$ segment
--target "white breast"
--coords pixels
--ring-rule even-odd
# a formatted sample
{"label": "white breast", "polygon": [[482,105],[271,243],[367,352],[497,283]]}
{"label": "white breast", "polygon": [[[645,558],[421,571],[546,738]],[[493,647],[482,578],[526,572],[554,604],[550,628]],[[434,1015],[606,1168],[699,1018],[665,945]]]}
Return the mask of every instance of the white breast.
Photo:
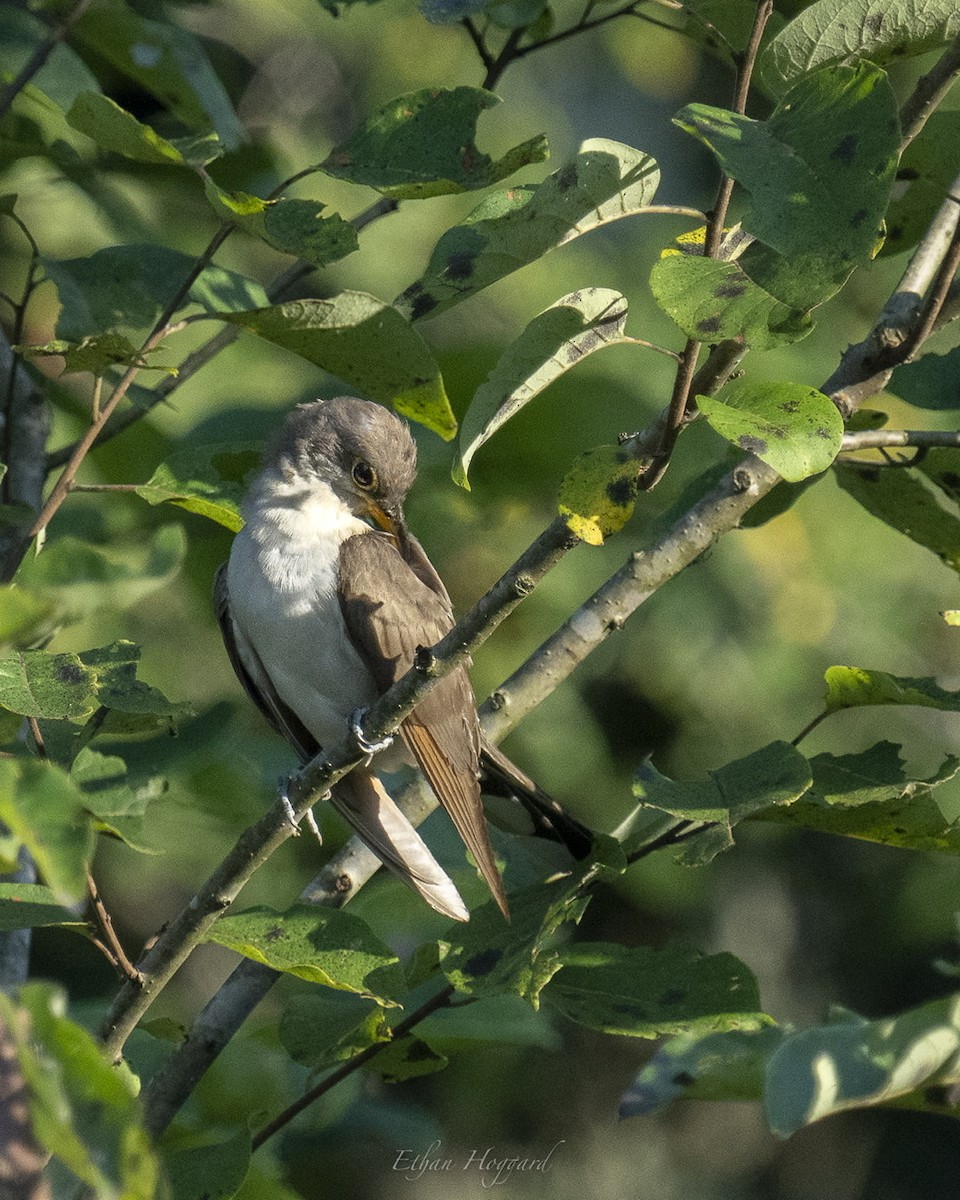
{"label": "white breast", "polygon": [[354,517],[326,485],[314,483],[308,491],[294,491],[275,478],[253,492],[246,508],[247,524],[233,542],[227,578],[231,614],[238,631],[238,649],[243,657],[245,641],[254,648],[278,695],[323,746],[332,747],[346,736],[349,719],[354,710],[368,705],[378,696],[375,684],[347,636],[337,596],[339,550],[343,540],[357,533],[371,533],[370,527]]}

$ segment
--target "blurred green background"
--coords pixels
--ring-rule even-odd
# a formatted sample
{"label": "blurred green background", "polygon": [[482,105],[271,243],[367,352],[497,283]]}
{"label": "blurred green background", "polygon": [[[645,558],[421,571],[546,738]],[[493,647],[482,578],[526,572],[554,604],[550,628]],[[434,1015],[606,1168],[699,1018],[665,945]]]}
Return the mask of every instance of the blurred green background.
{"label": "blurred green background", "polygon": [[[610,830],[631,808],[631,774],[646,753],[665,775],[693,779],[776,738],[792,738],[821,707],[823,669],[838,662],[960,685],[960,637],[938,615],[957,604],[955,575],[935,557],[876,523],[826,477],[775,522],[730,536],[653,598],[508,740],[507,750],[556,797],[596,828]],[[480,1187],[477,1174],[429,1172],[414,1180],[393,1169],[401,1149],[466,1162],[472,1151],[543,1156],[558,1142],[547,1172],[518,1176],[498,1188],[501,1197],[650,1197],[659,1200],[885,1200],[957,1196],[960,1134],[949,1121],[878,1111],[831,1119],[780,1144],[752,1105],[679,1104],[660,1117],[617,1122],[617,1101],[652,1046],[598,1035],[504,1002],[487,1019],[506,1033],[501,1046],[470,1040],[449,1013],[450,1068],[394,1089],[361,1073],[308,1113],[267,1152],[261,1168],[313,1196],[442,1198]],[[876,1017],[949,990],[933,959],[955,959],[960,877],[955,861],[779,829],[742,827],[735,850],[694,872],[659,854],[595,897],[582,926],[588,938],[642,944],[679,940],[738,955],[757,973],[765,1009],[781,1022],[817,1022],[834,1002]],[[185,531],[184,560],[147,590],[62,588],[76,620],[60,629],[50,648],[75,651],[123,637],[143,645],[141,677],[197,711],[173,736],[122,745],[132,769],[169,778],[169,792],[149,812],[149,840],[164,853],[148,858],[105,842],[96,863],[101,889],[127,946],[134,949],[170,917],[267,801],[290,756],[242,696],[222,649],[210,606],[211,575],[229,551],[229,534],[199,517],[109,493],[72,497],[50,529],[50,541],[78,535],[134,557],[169,523]],[[462,29],[427,25],[410,0],[355,5],[336,17],[308,0],[225,0],[152,9],[201,35],[250,133],[250,144],[213,170],[220,183],[265,195],[279,180],[322,158],[380,103],[421,86],[479,84],[483,68]],[[645,425],[669,397],[670,360],[637,347],[613,347],[568,374],[478,453],[470,494],[450,482],[451,447],[417,430],[422,470],[407,513],[463,612],[551,520],[559,481],[577,453]],[[496,88],[504,103],[481,118],[479,145],[493,155],[541,131],[549,137],[553,162],[523,172],[533,182],[561,163],[585,137],[614,137],[655,155],[664,176],[658,202],[710,207],[716,178],[708,154],[669,121],[685,102],[729,103],[732,71],[688,40],[640,20],[625,18],[515,63]],[[622,222],[584,237],[420,328],[440,357],[448,392],[459,415],[502,351],[534,315],[575,287],[619,288],[630,300],[629,334],[679,348],[683,338],[651,301],[646,278],[662,247],[693,223],[668,216]],[[71,258],[116,242],[153,241],[199,253],[216,227],[199,181],[183,173],[105,160],[94,192],[43,159],[4,160],[0,189],[21,193],[18,210],[46,255]],[[263,437],[294,403],[338,390],[314,368],[253,338],[243,338],[148,416],[87,460],[82,482],[141,483],[178,446]],[[483,698],[654,531],[689,482],[724,450],[709,428],[685,434],[668,477],[604,548],[579,547],[482,649],[473,674]],[[285,986],[277,989],[203,1083],[183,1122],[216,1130],[271,1115],[303,1078],[276,1050],[275,1025]],[[304,285],[304,296],[357,287],[389,300],[420,274],[436,238],[477,202],[469,195],[406,204],[362,233],[360,251]],[[847,345],[863,336],[906,259],[881,258],[822,311],[808,340],[748,361],[750,376],[822,383]],[[922,710],[866,710],[835,716],[803,744],[805,752],[859,750],[884,737],[903,744],[908,767],[929,775],[960,742],[955,718]],[[37,933],[35,972],[62,980],[91,1011],[113,991],[112,973],[87,943],[54,931]],[[390,880],[376,880],[355,905],[402,952],[443,926]],[[282,849],[244,892],[244,903],[289,904],[322,861],[317,846],[307,837]],[[157,1010],[184,1022],[231,968],[233,956],[210,947],[194,956]],[[313,175],[294,188],[350,218],[376,199],[373,192]],[[70,441],[83,426],[87,401],[82,377],[59,382],[52,446]],[[261,243],[236,234],[217,260],[267,282],[283,264]],[[3,221],[0,248],[6,290],[18,290],[25,266],[23,239]],[[33,301],[25,341],[52,337],[56,294],[46,284]],[[118,76],[109,94],[163,133],[165,115]],[[206,325],[179,335],[162,356],[169,362],[209,334]],[[910,411],[892,396],[880,400],[894,424],[911,425]],[[427,840],[455,852],[441,820],[431,818]],[[960,813],[960,786],[936,793],[950,817]],[[927,65],[920,59],[894,78],[903,90]],[[270,1185],[252,1179],[244,1195],[271,1196]],[[329,820],[327,846],[343,836]]]}

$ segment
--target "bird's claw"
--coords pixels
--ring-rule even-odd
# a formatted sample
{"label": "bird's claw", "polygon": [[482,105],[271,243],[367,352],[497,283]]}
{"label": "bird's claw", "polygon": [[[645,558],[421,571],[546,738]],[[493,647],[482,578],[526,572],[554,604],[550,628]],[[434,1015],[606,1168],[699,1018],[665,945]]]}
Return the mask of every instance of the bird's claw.
{"label": "bird's claw", "polygon": [[362,720],[367,713],[367,709],[357,709],[352,715],[350,721],[350,728],[359,748],[364,754],[373,755],[389,748],[393,743],[393,736],[389,735],[376,741],[369,740],[365,735],[362,728]]}
{"label": "bird's claw", "polygon": [[[278,797],[287,820],[294,830],[294,836],[299,836],[301,832],[300,825],[301,820],[315,836],[322,846],[323,841],[322,835],[311,807],[302,814],[299,820],[289,798],[289,792],[290,776],[282,776],[278,782]],[[328,799],[331,793],[327,792],[321,799]]]}

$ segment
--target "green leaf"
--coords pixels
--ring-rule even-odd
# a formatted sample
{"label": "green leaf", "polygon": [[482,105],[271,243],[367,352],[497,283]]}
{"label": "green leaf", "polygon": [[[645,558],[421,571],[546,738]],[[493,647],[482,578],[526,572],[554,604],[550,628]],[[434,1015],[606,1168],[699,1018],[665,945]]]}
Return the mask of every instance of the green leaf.
{"label": "green leaf", "polygon": [[65,1016],[66,1002],[60,989],[48,983],[32,983],[21,987],[17,1003],[8,995],[0,995],[0,1014],[14,1040],[17,1059],[25,1079],[34,1135],[42,1145],[94,1191],[99,1200],[155,1200],[159,1167],[142,1124],[134,1079],[127,1068],[110,1063],[91,1034]]}
{"label": "green leaf", "polygon": [[413,319],[435,315],[595,227],[641,212],[652,200],[660,180],[655,160],[642,152],[603,138],[584,142],[574,159],[537,185],[524,185],[490,195],[461,223],[446,232],[434,248],[425,275],[405,290],[395,303]]}
{"label": "green leaf", "polygon": [[682,1034],[665,1042],[638,1074],[621,1099],[619,1113],[621,1118],[659,1113],[674,1100],[680,1098],[708,1101],[759,1101],[762,1096],[766,1062],[785,1037],[783,1030],[771,1023],[755,1028],[732,1029],[726,1032]]}
{"label": "green leaf", "polygon": [[24,883],[0,883],[0,931],[49,926],[58,926],[86,928],[86,922],[71,909],[63,906],[52,889],[43,885]]}
{"label": "green leaf", "polygon": [[0,657],[0,705],[23,716],[51,719],[83,720],[94,712],[99,703],[96,693],[97,677],[94,671],[84,666],[78,655],[69,653],[53,654],[43,651],[24,651]]}
{"label": "green leaf", "polygon": [[[57,337],[78,341],[91,334],[120,328],[152,326],[196,264],[191,256],[156,244],[108,246],[90,256],[64,260],[42,259],[45,274],[56,286],[62,308],[57,321]],[[178,310],[195,303],[211,313],[255,308],[268,302],[264,288],[254,281],[220,266],[208,265],[194,282]]]}
{"label": "green leaf", "polygon": [[521,890],[510,895],[511,921],[507,925],[492,901],[472,912],[469,924],[451,929],[446,939],[440,942],[443,973],[458,992],[480,995],[512,993],[522,997],[535,1009],[539,1008],[540,992],[561,965],[558,953],[550,948],[555,933],[565,924],[579,922],[590,898],[579,894],[579,880],[572,877]]}
{"label": "green leaf", "polygon": [[960,12],[953,0],[913,0],[909,3],[892,3],[888,0],[820,0],[807,7],[776,36],[761,56],[758,66],[765,83],[774,91],[782,91],[785,85],[819,67],[857,57],[868,59],[878,64],[930,51],[947,44],[960,34]]}
{"label": "green leaf", "polygon": [[938,556],[945,565],[960,573],[960,511],[957,504],[918,471],[909,469],[864,468],[838,463],[835,468],[836,479],[841,488],[874,516]]}
{"label": "green leaf", "polygon": [[960,824],[947,820],[932,794],[935,788],[955,778],[960,766],[960,759],[950,756],[929,780],[912,779],[906,772],[897,746],[884,741],[861,753],[837,756],[822,753],[809,761],[814,783],[809,791],[793,805],[757,814],[762,819],[809,828],[822,832],[915,850],[960,854]]}
{"label": "green leaf", "polygon": [[603,943],[578,944],[560,953],[561,967],[544,991],[544,998],[571,1020],[604,1033],[647,1038],[682,1032],[715,1032],[719,1030],[752,1028],[770,1021],[761,1011],[756,981],[747,967],[732,955],[724,953],[706,956],[695,950],[671,946],[660,948]]}
{"label": "green leaf", "polygon": [[127,765],[122,758],[114,755],[106,755],[85,746],[77,754],[71,768],[71,777],[82,793],[87,811],[95,818],[95,826],[98,830],[115,836],[133,849],[143,853],[161,853],[143,839],[143,820],[147,805],[165,793],[168,784],[161,776],[151,777],[137,787],[128,781]]}
{"label": "green leaf", "polygon": [[399,97],[378,110],[349,139],[335,147],[320,167],[325,173],[354,183],[367,185],[394,199],[418,199],[473,190],[496,184],[527,164],[543,161],[548,155],[546,139],[542,134],[513,148],[496,161],[478,149],[475,140],[478,115],[500,102],[499,97],[482,89],[464,86],[451,89],[427,88]]}
{"label": "green leaf", "polygon": [[712,428],[733,445],[758,457],[772,467],[787,481],[797,482],[826,470],[834,460],[841,447],[843,432],[843,421],[836,407],[827,396],[815,389],[788,382],[763,381],[738,384],[724,389],[721,398],[697,396],[698,407]]}
{"label": "green leaf", "polygon": [[204,166],[223,153],[218,139],[212,133],[205,138],[169,140],[156,133],[151,127],[139,121],[129,112],[101,93],[92,91],[79,94],[65,117],[73,128],[91,138],[101,149],[119,154],[134,161],[155,164],[187,166]]}
{"label": "green leaf", "polygon": [[640,803],[633,822],[628,819],[618,832],[626,854],[632,851],[632,824],[636,823],[642,835],[643,808],[654,808],[676,817],[710,823],[714,836],[697,838],[690,845],[686,861],[692,864],[705,862],[733,844],[733,828],[737,823],[771,806],[789,806],[805,793],[812,783],[810,767],[801,753],[788,743],[778,741],[709,773],[710,778],[702,781],[673,781],[657,772],[648,762],[639,769],[634,785],[634,794]]}
{"label": "green leaf", "polygon": [[222,318],[294,353],[338,377],[372,399],[393,405],[398,411],[448,439],[456,432],[456,422],[443,386],[439,368],[426,343],[395,308],[366,293],[346,291],[326,300],[308,299],[248,311],[219,313]]}
{"label": "green leaf", "polygon": [[579,290],[563,297],[528,324],[521,335],[505,352],[474,396],[461,426],[459,458],[453,469],[453,479],[468,489],[467,471],[474,454],[497,430],[554,381],[586,357],[605,346],[629,342],[624,332],[628,303],[620,293],[604,288],[591,287]]}
{"label": "green leaf", "polygon": [[944,354],[928,352],[915,361],[896,368],[886,389],[915,407],[930,410],[960,410],[960,346]]}
{"label": "green leaf", "polygon": [[67,775],[56,765],[48,761],[18,757],[0,759],[0,818],[12,836],[30,852],[42,876],[58,903],[69,904],[79,901],[85,894],[86,882],[85,870],[93,852],[93,832],[84,810],[81,795]]}
{"label": "green leaf", "polygon": [[884,72],[866,63],[857,67],[829,66],[798,81],[766,122],[704,105],[689,105],[678,114],[674,122],[712,148],[725,172],[751,192],[752,204],[741,224],[763,244],[750,246],[739,261],[752,280],[783,303],[797,310],[811,309],[837,292],[854,269],[867,263],[878,249],[882,219],[891,193],[898,149],[899,129],[896,99]]}
{"label": "green leaf", "polygon": [[950,188],[955,172],[950,166],[960,160],[960,111],[932,111],[920,132],[909,144],[901,157],[897,172],[897,186],[886,216],[887,236],[882,251],[883,255],[895,254],[911,248],[919,241]]}
{"label": "green leaf", "polygon": [[18,580],[36,592],[56,600],[67,618],[75,620],[87,614],[102,612],[105,606],[127,609],[165,586],[180,573],[186,554],[186,539],[182,526],[171,524],[159,527],[150,538],[142,537],[138,545],[119,543],[99,545],[69,535],[50,539],[41,554],[27,559],[18,574]]}
{"label": "green leaf", "polygon": [[55,609],[54,601],[20,584],[11,584],[0,587],[0,647],[24,645],[33,641],[46,626]]}
{"label": "green leaf", "polygon": [[235,1195],[247,1176],[251,1161],[251,1136],[244,1130],[225,1141],[173,1151],[164,1156],[163,1164],[171,1192],[171,1200],[228,1200]]}
{"label": "green leaf", "polygon": [[0,10],[0,77],[14,78],[41,47],[46,53],[45,61],[32,77],[33,84],[63,110],[69,108],[77,94],[82,91],[97,89],[98,85],[95,77],[83,61],[71,47],[61,42],[49,48],[50,27],[31,13],[5,4]]}
{"label": "green leaf", "polygon": [[203,132],[214,129],[227,150],[235,149],[246,140],[246,135],[217,73],[211,65],[199,40],[184,28],[144,18],[128,5],[117,0],[96,0],[72,27],[71,38],[86,46],[98,58],[104,58],[123,75],[137,82],[190,128]]}
{"label": "green leaf", "polygon": [[40,344],[15,347],[19,351],[33,357],[58,356],[64,359],[63,374],[89,372],[99,376],[104,374],[109,367],[120,365],[135,365],[141,369],[159,369],[175,375],[175,370],[159,364],[151,364],[129,339],[119,333],[87,336],[78,342],[56,339]]}
{"label": "green leaf", "polygon": [[397,1039],[371,1059],[369,1068],[388,1083],[396,1083],[443,1070],[449,1063],[448,1058],[433,1048],[420,1037],[409,1034],[407,1036]]}
{"label": "green leaf", "polygon": [[740,337],[756,350],[767,350],[799,340],[811,331],[813,324],[810,318],[783,304],[750,279],[737,263],[704,258],[700,255],[668,254],[657,262],[651,271],[650,286],[657,301],[690,339],[712,343]]}
{"label": "green leaf", "polygon": [[591,545],[601,545],[606,537],[620,530],[633,514],[638,484],[639,462],[621,446],[598,446],[586,452],[577,459],[562,481],[558,499],[558,510],[570,529],[577,537]]}
{"label": "green leaf", "polygon": [[262,455],[262,444],[258,442],[239,443],[192,446],[175,453],[155,470],[149,481],[136,489],[137,495],[152,505],[168,502],[209,519],[237,533],[243,526],[240,506],[250,479],[259,466]]}
{"label": "green leaf", "polygon": [[83,664],[96,672],[99,702],[102,706],[125,714],[171,718],[189,714],[192,710],[188,705],[168,700],[162,692],[137,678],[137,673],[141,650],[138,645],[122,640],[104,647],[83,651],[79,656]]}
{"label": "green leaf", "polygon": [[223,917],[214,925],[207,938],[271,968],[323,986],[354,993],[372,1000],[384,1007],[396,1007],[395,995],[403,989],[403,976],[397,957],[374,935],[363,921],[343,911],[298,904],[282,913],[262,906]]}
{"label": "green leaf", "polygon": [[943,689],[931,678],[898,677],[886,672],[855,667],[838,665],[829,667],[825,673],[827,711],[832,713],[847,708],[887,704],[929,707],[944,711],[960,711],[960,692]]}
{"label": "green leaf", "polygon": [[275,248],[321,267],[339,260],[358,249],[359,244],[356,229],[336,213],[323,217],[326,206],[320,202],[303,199],[281,199],[269,201],[243,192],[229,192],[221,188],[208,177],[204,180],[207,197],[220,216],[235,223],[247,232],[260,238]]}
{"label": "green leaf", "polygon": [[815,1121],[838,1112],[893,1102],[905,1107],[938,1110],[935,1089],[960,1082],[960,997],[953,995],[921,1005],[891,1018],[869,1021],[849,1013],[846,1019],[789,1034],[771,1056],[765,1073],[764,1110],[772,1131],[784,1137]]}
{"label": "green leaf", "polygon": [[375,1043],[389,1041],[391,1033],[382,1008],[355,995],[333,991],[313,991],[308,993],[297,993],[287,999],[279,1026],[279,1040],[293,1060],[315,1071],[322,1070],[352,1058]]}

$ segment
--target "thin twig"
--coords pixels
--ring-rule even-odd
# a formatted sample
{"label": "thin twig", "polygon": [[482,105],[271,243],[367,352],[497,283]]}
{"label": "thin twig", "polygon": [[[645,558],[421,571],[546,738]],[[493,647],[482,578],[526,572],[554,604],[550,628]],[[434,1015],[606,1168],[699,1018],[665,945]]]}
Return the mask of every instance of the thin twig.
{"label": "thin twig", "polygon": [[88,868],[86,872],[86,880],[88,895],[107,945],[100,944],[110,960],[124,978],[139,987],[142,983],[142,977],[128,958],[116,934],[111,917],[100,896],[94,877]]}

